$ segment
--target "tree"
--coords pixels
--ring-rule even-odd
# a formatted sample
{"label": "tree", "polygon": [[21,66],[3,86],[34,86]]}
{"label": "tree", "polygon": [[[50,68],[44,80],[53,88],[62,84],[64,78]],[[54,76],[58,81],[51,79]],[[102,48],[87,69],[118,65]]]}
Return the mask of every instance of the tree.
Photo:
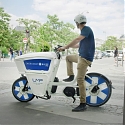
{"label": "tree", "polygon": [[25,35],[28,39],[28,45],[33,48],[31,48],[31,49],[35,48],[33,46],[35,45],[31,45],[34,43],[30,43],[30,39],[29,39],[31,35],[33,37],[36,42],[38,35],[39,35],[38,30],[41,25],[42,24],[38,21],[27,19],[20,18],[16,21],[20,22],[18,23],[25,26]]}
{"label": "tree", "polygon": [[0,8],[0,46],[9,46],[10,40],[9,42],[10,35],[10,31],[9,24],[10,18],[11,16],[9,14],[5,13],[3,8],[1,6]]}
{"label": "tree", "polygon": [[14,50],[18,50],[24,46],[23,43],[23,39],[25,36],[23,32],[21,31],[17,31],[14,29],[11,30],[10,41],[10,46],[12,46]]}
{"label": "tree", "polygon": [[50,16],[52,15],[47,15],[48,20],[47,21],[46,23],[42,24],[38,22],[33,20],[25,19],[21,18],[17,20],[20,24],[23,24],[26,28],[26,29],[34,39],[34,44],[30,43],[30,47],[31,47],[35,50],[40,50],[39,47],[43,48],[42,49],[43,52],[45,48],[51,49],[52,51],[53,46],[57,45],[55,44],[59,44],[63,45],[67,43],[77,36],[78,34],[74,32],[73,31],[75,27],[72,24],[68,23],[64,23],[64,22],[59,20],[59,19],[56,15]]}
{"label": "tree", "polygon": [[60,21],[58,17],[56,16],[58,15],[50,16],[52,15],[48,15],[47,18],[48,18],[47,22],[42,25],[39,30],[40,33],[39,40],[41,40],[44,47],[44,41],[49,42],[49,43],[51,47],[51,51],[53,47],[54,46],[58,44],[64,45],[71,41],[74,37],[75,38],[78,34],[74,32],[73,31],[75,27],[71,24],[69,23],[65,23],[62,21]]}
{"label": "tree", "polygon": [[111,36],[110,35],[106,41],[106,45],[110,50],[114,49],[114,46],[117,46],[117,37]]}
{"label": "tree", "polygon": [[117,46],[118,44],[117,37],[112,36],[108,36],[107,39],[103,45],[102,43],[102,46],[97,49],[99,49],[103,51],[106,50],[114,50],[114,46]]}

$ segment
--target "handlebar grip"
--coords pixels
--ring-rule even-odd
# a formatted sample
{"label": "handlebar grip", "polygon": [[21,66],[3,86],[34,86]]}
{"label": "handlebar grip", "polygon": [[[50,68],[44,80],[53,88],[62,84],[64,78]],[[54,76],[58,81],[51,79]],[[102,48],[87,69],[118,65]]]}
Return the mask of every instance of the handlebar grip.
{"label": "handlebar grip", "polygon": [[[63,47],[63,46],[58,45],[58,48]],[[62,51],[66,51],[64,50],[66,49],[62,50]]]}
{"label": "handlebar grip", "polygon": [[[57,48],[55,47],[54,51],[55,51],[59,50],[57,49],[64,46],[58,45],[56,45],[59,46]],[[62,51],[66,51],[64,50],[66,49],[62,50]]]}

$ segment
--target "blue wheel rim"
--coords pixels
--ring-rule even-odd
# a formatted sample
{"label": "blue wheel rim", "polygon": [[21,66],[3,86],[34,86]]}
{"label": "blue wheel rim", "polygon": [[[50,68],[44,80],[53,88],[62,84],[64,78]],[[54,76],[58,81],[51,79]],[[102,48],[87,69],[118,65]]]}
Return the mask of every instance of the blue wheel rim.
{"label": "blue wheel rim", "polygon": [[23,92],[21,91],[26,83],[28,81],[24,79],[16,82],[15,82],[14,86],[13,93],[17,99],[19,99],[21,101],[27,101],[33,98],[34,95],[32,93],[30,87],[28,87],[28,91]]}
{"label": "blue wheel rim", "polygon": [[[100,105],[106,102],[108,98],[110,93],[110,89],[107,84],[105,79],[103,78],[105,77],[95,76],[88,76],[92,78],[91,79],[86,77],[85,82],[86,80],[86,100],[87,104],[92,105]],[[89,87],[90,86],[92,86],[92,80],[97,83],[99,88],[100,88],[97,94],[94,95],[90,92]]]}

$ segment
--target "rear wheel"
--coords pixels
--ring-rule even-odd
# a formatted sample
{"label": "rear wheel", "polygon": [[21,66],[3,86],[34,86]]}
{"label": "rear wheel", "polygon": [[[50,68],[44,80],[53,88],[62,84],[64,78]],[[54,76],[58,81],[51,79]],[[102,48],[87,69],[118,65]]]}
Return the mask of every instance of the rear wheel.
{"label": "rear wheel", "polygon": [[12,86],[12,92],[14,96],[18,101],[25,102],[31,101],[34,97],[34,96],[30,88],[27,83],[28,83],[27,78],[24,76],[20,78],[15,81]]}
{"label": "rear wheel", "polygon": [[[110,82],[104,75],[97,73],[88,73],[85,78],[86,84],[86,101],[87,105],[95,107],[100,106],[106,103],[109,99],[111,95],[112,91],[111,83]],[[93,83],[94,81],[94,85]]]}

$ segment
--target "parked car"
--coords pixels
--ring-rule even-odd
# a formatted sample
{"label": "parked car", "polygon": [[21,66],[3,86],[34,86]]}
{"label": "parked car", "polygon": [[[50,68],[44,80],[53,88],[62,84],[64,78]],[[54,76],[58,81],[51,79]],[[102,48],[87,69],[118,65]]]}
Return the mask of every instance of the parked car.
{"label": "parked car", "polygon": [[115,56],[114,55],[114,50],[106,50],[106,51],[109,55],[111,57]]}
{"label": "parked car", "polygon": [[123,57],[123,50],[118,50],[118,61],[122,61]]}
{"label": "parked car", "polygon": [[102,52],[100,51],[95,51],[94,58],[95,59],[102,59]]}
{"label": "parked car", "polygon": [[102,57],[110,57],[110,54],[104,51],[102,53]]}

